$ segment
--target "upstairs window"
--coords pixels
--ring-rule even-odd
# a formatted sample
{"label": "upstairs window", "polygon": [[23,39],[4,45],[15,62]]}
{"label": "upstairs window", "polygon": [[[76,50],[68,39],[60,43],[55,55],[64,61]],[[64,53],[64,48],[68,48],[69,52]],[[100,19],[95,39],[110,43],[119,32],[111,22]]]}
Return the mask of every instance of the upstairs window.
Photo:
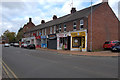
{"label": "upstairs window", "polygon": [[50,27],[50,34],[52,34],[52,27]]}
{"label": "upstairs window", "polygon": [[64,23],[64,33],[66,30],[66,25]]}
{"label": "upstairs window", "polygon": [[59,25],[59,32],[61,32],[61,25]]}
{"label": "upstairs window", "polygon": [[56,26],[54,26],[54,33],[56,33]]}
{"label": "upstairs window", "polygon": [[45,36],[46,34],[46,27],[45,29]]}
{"label": "upstairs window", "polygon": [[82,20],[80,20],[80,28],[81,30],[84,26],[84,21]]}
{"label": "upstairs window", "polygon": [[77,21],[74,21],[73,24],[73,29],[76,30],[76,25],[77,27],[76,22]]}
{"label": "upstairs window", "polygon": [[42,35],[44,35],[44,29],[42,29]]}

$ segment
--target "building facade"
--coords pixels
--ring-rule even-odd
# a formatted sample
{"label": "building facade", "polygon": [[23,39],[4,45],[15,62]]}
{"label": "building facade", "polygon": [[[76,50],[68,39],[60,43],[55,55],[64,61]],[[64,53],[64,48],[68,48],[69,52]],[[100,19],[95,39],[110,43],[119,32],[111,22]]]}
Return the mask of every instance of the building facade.
{"label": "building facade", "polygon": [[[39,41],[36,41],[36,44],[41,44],[41,47],[47,47],[47,48],[60,50],[61,49],[74,50],[78,50],[82,49],[82,51],[86,51],[91,49],[91,44],[92,46],[92,50],[101,49],[103,45],[106,40],[119,40],[119,38],[120,38],[118,34],[120,26],[118,24],[119,20],[118,19],[108,4],[108,2],[103,2],[92,6],[92,20],[91,17],[91,7],[86,8],[79,11],[76,11],[76,8],[72,8],[71,11],[71,13],[62,17],[57,18],[57,16],[55,15],[53,16],[53,20],[46,22],[43,20],[42,19],[41,24],[36,26],[29,31],[27,31],[27,34],[31,34],[29,36],[30,38],[32,33],[34,37],[41,37]],[[91,21],[92,23],[92,28],[91,25]]]}

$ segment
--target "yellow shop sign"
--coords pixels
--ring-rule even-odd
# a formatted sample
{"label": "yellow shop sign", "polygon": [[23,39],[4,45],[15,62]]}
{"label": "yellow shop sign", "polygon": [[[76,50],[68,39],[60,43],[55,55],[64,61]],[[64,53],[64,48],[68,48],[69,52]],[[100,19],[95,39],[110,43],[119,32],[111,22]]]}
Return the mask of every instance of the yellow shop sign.
{"label": "yellow shop sign", "polygon": [[72,38],[73,37],[78,36],[85,36],[85,32],[75,32],[71,33]]}

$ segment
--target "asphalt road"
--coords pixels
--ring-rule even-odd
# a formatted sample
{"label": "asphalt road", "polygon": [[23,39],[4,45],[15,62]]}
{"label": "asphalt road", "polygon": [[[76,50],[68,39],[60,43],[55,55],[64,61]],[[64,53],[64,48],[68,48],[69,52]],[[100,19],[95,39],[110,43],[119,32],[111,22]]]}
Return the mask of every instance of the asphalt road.
{"label": "asphalt road", "polygon": [[81,56],[73,55],[59,54],[55,52],[49,51],[32,50],[20,48],[10,47],[3,47],[2,50],[2,59],[13,72],[15,73],[18,78],[117,78],[118,76],[118,58],[116,57],[99,57]]}

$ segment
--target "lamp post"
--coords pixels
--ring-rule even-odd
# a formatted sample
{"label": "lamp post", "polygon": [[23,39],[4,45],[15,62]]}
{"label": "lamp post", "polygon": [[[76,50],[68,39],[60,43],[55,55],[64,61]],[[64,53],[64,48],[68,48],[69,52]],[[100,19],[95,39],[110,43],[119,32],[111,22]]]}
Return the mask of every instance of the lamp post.
{"label": "lamp post", "polygon": [[91,38],[90,47],[90,51],[92,51],[92,0],[91,1]]}

